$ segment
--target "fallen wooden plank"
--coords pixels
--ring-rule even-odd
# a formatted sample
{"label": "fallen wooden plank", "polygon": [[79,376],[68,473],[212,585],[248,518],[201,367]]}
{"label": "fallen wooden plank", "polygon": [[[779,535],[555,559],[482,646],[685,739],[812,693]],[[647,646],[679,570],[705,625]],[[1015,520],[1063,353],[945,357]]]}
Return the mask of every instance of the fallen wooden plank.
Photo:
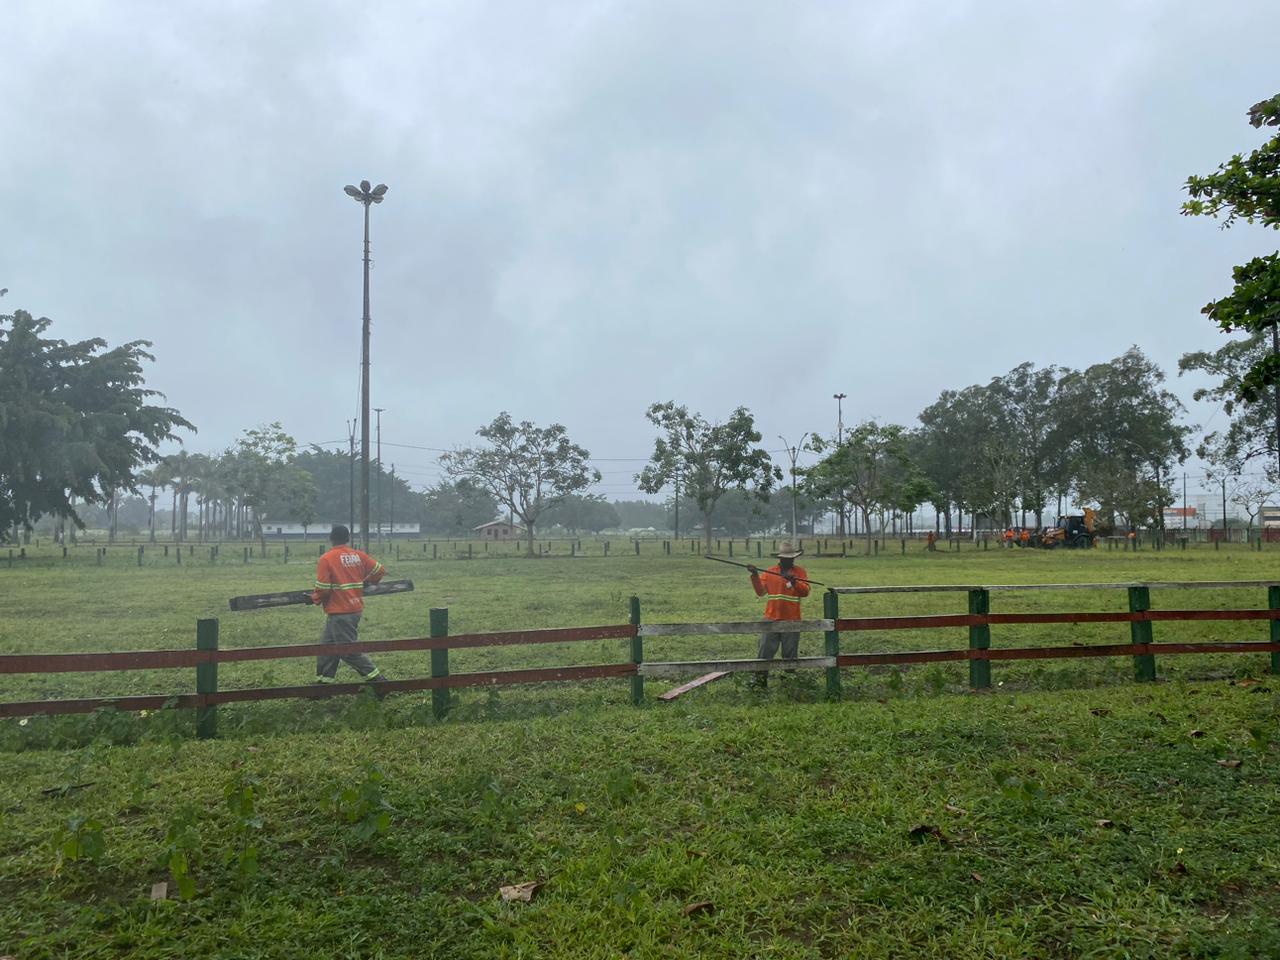
{"label": "fallen wooden plank", "polygon": [[837,658],[824,656],[793,659],[783,659],[763,660],[759,659],[679,662],[646,662],[638,665],[638,672],[644,677],[673,677],[714,672],[751,672],[762,671],[833,668],[837,666]]}
{"label": "fallen wooden plank", "polygon": [[[257,595],[249,595],[231,598],[229,602],[231,611],[257,610],[265,608],[312,603],[312,590],[289,591]],[[394,580],[371,585],[363,589],[363,596],[370,597],[387,595],[414,591],[414,585],[411,580]]]}
{"label": "fallen wooden plank", "polygon": [[727,671],[714,671],[672,689],[660,695],[658,699],[664,701],[673,701],[683,694],[728,675]]}

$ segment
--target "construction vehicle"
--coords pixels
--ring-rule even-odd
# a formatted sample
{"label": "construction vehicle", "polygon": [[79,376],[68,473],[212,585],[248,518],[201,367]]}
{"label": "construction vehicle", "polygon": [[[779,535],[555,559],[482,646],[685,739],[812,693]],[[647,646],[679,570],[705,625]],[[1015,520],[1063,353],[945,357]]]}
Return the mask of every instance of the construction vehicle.
{"label": "construction vehicle", "polygon": [[1097,524],[1097,510],[1085,507],[1082,515],[1065,515],[1058,518],[1056,526],[1045,526],[1039,533],[1036,539],[1036,545],[1048,549],[1064,546],[1070,548],[1092,548],[1098,535]]}

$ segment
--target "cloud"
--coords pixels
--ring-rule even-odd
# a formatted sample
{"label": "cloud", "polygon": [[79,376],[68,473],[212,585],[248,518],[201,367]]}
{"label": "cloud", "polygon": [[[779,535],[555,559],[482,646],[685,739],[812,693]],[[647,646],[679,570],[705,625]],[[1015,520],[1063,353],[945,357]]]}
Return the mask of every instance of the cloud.
{"label": "cloud", "polygon": [[[717,417],[743,402],[758,411],[766,437],[834,426],[833,392],[847,392],[846,422],[873,415],[908,422],[943,389],[985,380],[1024,361],[1085,366],[1139,343],[1170,371],[1181,352],[1216,343],[1197,308],[1227,287],[1230,267],[1275,240],[1177,217],[1181,181],[1256,141],[1243,110],[1274,89],[1271,42],[1280,12],[1259,0],[1237,11],[1251,31],[1207,23],[1191,2],[1070,5],[875,3],[837,5],[404,3],[49,4],[19,0],[0,100],[1,283],[13,289],[7,302],[53,317],[60,335],[155,340],[153,383],[202,428],[196,449],[219,449],[253,423],[278,418],[303,441],[341,437],[356,407],[360,312],[360,210],[340,188],[364,177],[390,185],[386,203],[373,211],[374,388],[386,435],[417,446],[451,447],[503,408],[540,422],[560,421],[599,457],[643,457],[652,443],[643,408],[670,397]],[[430,453],[417,454],[423,477],[433,474]]]}

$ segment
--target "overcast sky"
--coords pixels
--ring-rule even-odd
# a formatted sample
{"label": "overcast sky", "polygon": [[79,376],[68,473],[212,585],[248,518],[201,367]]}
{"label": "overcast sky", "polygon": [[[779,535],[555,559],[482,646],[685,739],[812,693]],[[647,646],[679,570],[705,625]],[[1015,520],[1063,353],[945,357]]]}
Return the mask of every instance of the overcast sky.
{"label": "overcast sky", "polygon": [[605,494],[625,497],[653,442],[645,406],[674,398],[714,419],[747,404],[773,449],[809,430],[834,431],[837,392],[846,392],[845,423],[872,416],[907,423],[942,390],[985,381],[1023,361],[1084,367],[1138,344],[1163,366],[1199,424],[1211,417],[1174,375],[1179,354],[1222,342],[1198,309],[1229,290],[1231,265],[1277,247],[1275,233],[1179,217],[1182,181],[1265,139],[1244,121],[1248,106],[1276,92],[1280,3],[1254,2],[971,2],[724,3],[172,2],[7,0],[0,44],[0,285],[11,289],[2,305],[52,317],[56,336],[154,341],[150,383],[200,428],[187,447],[217,452],[246,427],[276,419],[304,443],[341,439],[358,408],[361,210],[341,189],[364,178],[391,188],[373,211],[373,397],[383,414],[384,459],[418,485],[439,477],[435,449],[465,443],[501,409],[539,423],[560,422],[599,460]]}

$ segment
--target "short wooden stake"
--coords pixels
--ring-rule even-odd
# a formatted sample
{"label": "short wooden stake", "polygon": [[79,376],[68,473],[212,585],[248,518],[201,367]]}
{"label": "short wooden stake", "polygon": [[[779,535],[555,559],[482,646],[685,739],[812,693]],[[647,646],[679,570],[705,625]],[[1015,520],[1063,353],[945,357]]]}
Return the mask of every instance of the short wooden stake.
{"label": "short wooden stake", "polygon": [[[1156,681],[1156,666],[1154,654],[1147,653],[1134,656],[1134,664],[1135,680],[1141,682]],[[1149,588],[1143,586],[1129,587],[1129,612],[1144,612],[1150,610]],[[1151,644],[1153,635],[1152,622],[1148,621],[1131,621],[1131,643],[1136,644]]]}
{"label": "short wooden stake", "polygon": [[[826,679],[826,696],[829,701],[839,701],[842,695],[840,671],[838,667],[829,667],[825,669]],[[832,590],[828,590],[824,595],[824,618],[834,621],[839,618],[839,596]],[[833,629],[825,632],[825,655],[829,657],[837,657],[839,653],[839,632],[835,629],[833,624]]]}
{"label": "short wooden stake", "polygon": [[[213,618],[197,620],[196,649],[202,651],[218,651],[219,619]],[[195,716],[196,734],[199,739],[211,739],[217,736],[217,705],[203,705],[197,707]],[[196,691],[198,695],[215,694],[218,688],[218,665],[216,661],[201,663],[196,665]]]}
{"label": "short wooden stake", "polygon": [[638,537],[634,542],[635,554],[636,556],[640,556],[641,546]]}
{"label": "short wooden stake", "polygon": [[[631,596],[630,601],[630,623],[637,628],[636,634],[631,638],[630,659],[633,664],[640,665],[643,661],[643,640],[638,631],[641,621],[640,602],[638,596]],[[644,677],[638,672],[631,677],[632,704],[641,705],[644,701]]]}
{"label": "short wooden stake", "polygon": [[137,549],[137,566],[142,568],[143,562],[144,548],[140,545]]}

